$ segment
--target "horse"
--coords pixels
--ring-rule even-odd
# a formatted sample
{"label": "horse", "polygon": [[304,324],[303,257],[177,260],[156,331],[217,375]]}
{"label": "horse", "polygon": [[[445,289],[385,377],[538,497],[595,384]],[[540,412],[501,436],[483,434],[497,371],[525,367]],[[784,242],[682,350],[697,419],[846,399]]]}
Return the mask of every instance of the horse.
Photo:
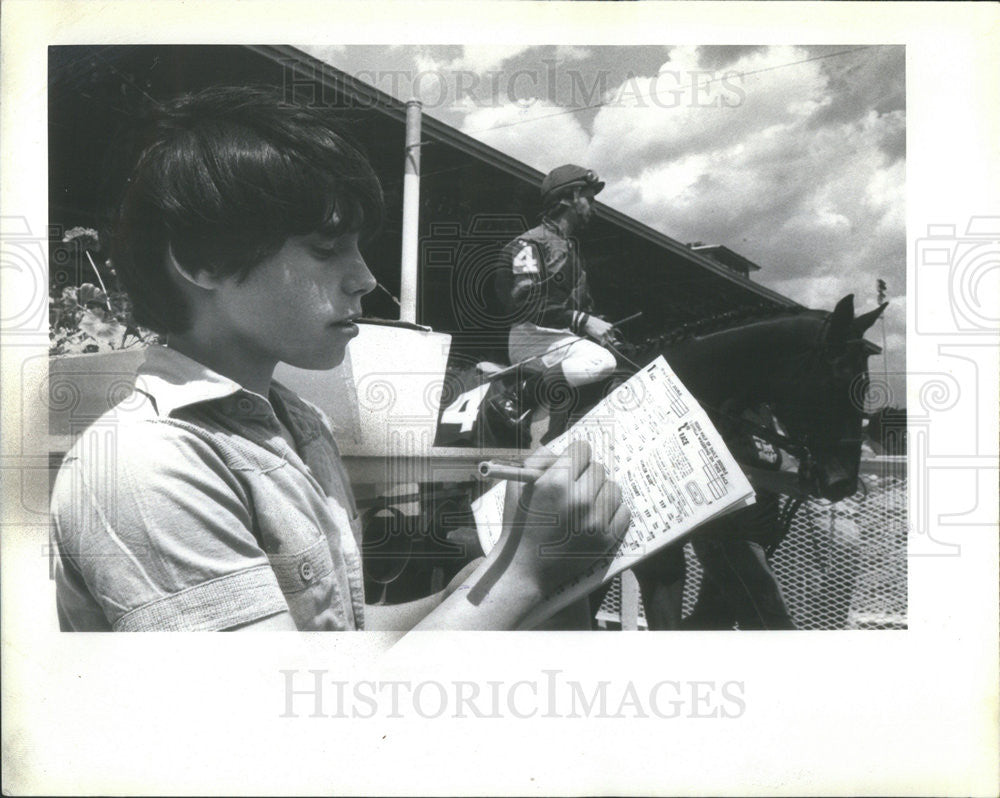
{"label": "horse", "polygon": [[716,422],[733,423],[738,410],[761,402],[771,405],[787,434],[783,435],[762,428],[754,431],[800,458],[799,479],[803,492],[836,502],[856,492],[864,412],[864,400],[868,385],[867,357],[882,350],[862,337],[886,308],[887,302],[855,319],[853,293],[839,300],[833,311],[806,310],[777,313],[705,333],[699,329],[713,320],[644,343],[642,360],[648,362],[661,353],[673,370]]}
{"label": "horse", "polygon": [[[741,456],[734,441],[749,436],[797,459],[794,493],[838,501],[856,492],[862,439],[863,405],[868,383],[867,357],[882,350],[862,336],[886,308],[886,304],[855,318],[853,295],[846,295],[832,311],[784,308],[745,314],[728,313],[696,322],[619,349],[620,360],[631,365],[605,383],[584,391],[573,417],[579,417],[630,374],[661,355],[708,413],[739,461]],[[530,448],[532,443],[522,403],[514,401],[521,423],[514,428],[497,408],[513,396],[524,375],[515,367],[476,365],[459,358],[446,376],[435,445]],[[683,552],[676,545],[651,556],[633,569],[639,582],[651,630],[680,627],[680,598],[683,587]],[[758,506],[730,513],[720,524],[738,528],[761,525],[761,508],[773,506],[766,490],[758,490]],[[708,524],[693,534],[707,574],[725,582],[707,559]],[[764,404],[772,407],[779,425],[748,421],[746,410]],[[764,588],[780,596],[766,563],[757,555],[755,576]],[[761,619],[761,627],[782,626],[780,606],[772,619]],[[740,618],[741,629],[755,625]]]}
{"label": "horse", "polygon": [[[801,497],[819,497],[836,503],[857,491],[865,400],[868,384],[867,357],[882,350],[862,337],[886,308],[886,304],[855,318],[853,296],[849,294],[839,301],[832,312],[804,310],[759,317],[719,328],[726,320],[713,318],[661,338],[648,339],[639,349],[638,360],[646,363],[661,353],[684,384],[700,402],[728,442],[747,434],[777,450],[791,453],[798,460],[797,484],[790,489]],[[708,628],[730,628],[735,620],[744,628],[794,628],[758,540],[763,535],[771,552],[781,541],[785,524],[778,522],[777,499],[772,490],[758,489],[758,504],[700,528],[691,538],[707,575],[693,615],[712,597],[707,587],[714,581],[719,593],[728,594],[730,617],[724,622],[711,624]],[[650,629],[679,629],[684,570],[682,552],[674,546],[652,556],[635,568],[646,609]],[[747,420],[747,411],[764,405],[773,409],[774,423]],[[739,460],[741,454],[730,444]]]}

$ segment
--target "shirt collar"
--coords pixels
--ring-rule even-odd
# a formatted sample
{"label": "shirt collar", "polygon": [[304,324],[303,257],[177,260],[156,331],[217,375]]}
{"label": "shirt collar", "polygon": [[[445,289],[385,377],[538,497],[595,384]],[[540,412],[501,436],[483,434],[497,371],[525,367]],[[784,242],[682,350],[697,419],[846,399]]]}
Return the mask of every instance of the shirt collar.
{"label": "shirt collar", "polygon": [[178,409],[195,404],[231,396],[242,392],[257,397],[234,381],[215,372],[204,365],[168,347],[153,345],[146,350],[146,358],[138,370],[136,378],[136,389],[152,397],[156,404],[157,413],[162,416],[169,416]]}
{"label": "shirt collar", "polygon": [[558,224],[547,216],[542,216],[542,225],[564,241],[570,246],[575,246],[575,238],[565,233]]}
{"label": "shirt collar", "polygon": [[566,237],[559,225],[547,216],[542,216],[542,223],[546,228],[563,238],[567,238]]}
{"label": "shirt collar", "polygon": [[153,345],[146,350],[146,359],[137,371],[135,388],[153,398],[158,416],[169,416],[180,409],[201,403],[229,399],[225,411],[232,417],[276,427],[278,422],[272,399],[278,402],[287,420],[288,428],[298,445],[306,445],[322,434],[322,420],[316,410],[279,382],[272,380],[267,398],[249,390],[232,380],[212,370],[203,364],[168,347]]}

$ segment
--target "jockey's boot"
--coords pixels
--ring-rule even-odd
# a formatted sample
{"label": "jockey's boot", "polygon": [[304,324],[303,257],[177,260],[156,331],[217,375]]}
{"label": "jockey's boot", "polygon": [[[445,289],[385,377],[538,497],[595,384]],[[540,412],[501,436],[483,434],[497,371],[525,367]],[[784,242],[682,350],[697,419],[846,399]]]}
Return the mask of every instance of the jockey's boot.
{"label": "jockey's boot", "polygon": [[578,391],[567,381],[560,365],[557,365],[546,370],[541,374],[537,384],[536,393],[539,398],[539,404],[545,405],[549,411],[549,427],[539,443],[544,445],[563,433],[568,426],[570,415],[578,403],[579,399]]}

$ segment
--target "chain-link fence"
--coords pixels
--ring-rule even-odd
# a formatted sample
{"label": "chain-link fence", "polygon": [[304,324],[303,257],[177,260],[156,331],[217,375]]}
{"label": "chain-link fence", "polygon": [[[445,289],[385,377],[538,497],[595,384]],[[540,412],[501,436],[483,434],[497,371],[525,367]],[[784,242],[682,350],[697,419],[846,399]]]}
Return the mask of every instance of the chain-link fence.
{"label": "chain-link fence", "polygon": [[[905,629],[907,625],[907,487],[905,463],[893,457],[864,462],[858,493],[842,502],[805,501],[793,518],[788,535],[771,557],[772,566],[796,625],[803,629]],[[689,543],[685,548],[687,571],[684,591],[683,616],[689,615],[695,604],[703,572]],[[620,622],[620,585],[616,579],[598,614],[598,623],[615,628]],[[640,603],[639,626],[645,628],[645,617]]]}

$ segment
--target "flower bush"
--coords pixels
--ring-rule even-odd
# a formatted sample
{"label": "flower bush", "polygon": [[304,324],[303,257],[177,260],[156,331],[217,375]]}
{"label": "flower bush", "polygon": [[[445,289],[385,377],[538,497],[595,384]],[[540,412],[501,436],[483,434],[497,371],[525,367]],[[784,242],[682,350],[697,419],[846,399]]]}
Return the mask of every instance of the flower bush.
{"label": "flower bush", "polygon": [[[102,352],[126,349],[156,341],[156,335],[131,322],[131,304],[127,294],[118,287],[117,277],[110,261],[100,255],[100,237],[92,228],[74,227],[67,231],[60,240],[51,242],[49,314],[50,355]],[[93,276],[97,283],[88,281],[77,284],[85,276]]]}

